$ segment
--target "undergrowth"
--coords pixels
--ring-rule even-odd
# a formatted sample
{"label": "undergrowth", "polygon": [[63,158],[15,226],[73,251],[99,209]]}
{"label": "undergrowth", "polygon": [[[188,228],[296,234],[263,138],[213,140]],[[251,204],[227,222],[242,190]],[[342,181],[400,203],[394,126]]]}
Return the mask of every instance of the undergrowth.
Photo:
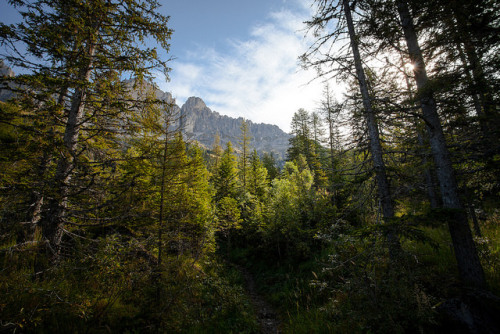
{"label": "undergrowth", "polygon": [[[130,247],[109,239],[102,242],[94,254],[84,254],[60,261],[57,265],[49,265],[39,249],[26,249],[22,252],[2,253],[2,274],[0,278],[0,317],[2,330],[9,332],[38,333],[257,333],[258,326],[254,312],[241,284],[239,273],[220,264],[219,260],[208,257],[196,262],[191,259],[174,256],[166,257],[159,274],[154,265],[144,259],[130,256]],[[39,271],[41,261],[44,269]]]}
{"label": "undergrowth", "polygon": [[[360,238],[348,233],[333,237],[331,244],[302,262],[279,260],[253,253],[249,248],[234,249],[231,254],[232,260],[248,267],[255,276],[259,290],[279,311],[284,322],[283,333],[438,333],[442,331],[437,309],[443,301],[459,294],[461,288],[448,230],[444,227],[421,227],[422,232],[433,242],[407,239],[402,240],[402,252],[397,259],[390,260],[381,238]],[[499,282],[499,251],[500,239],[497,226],[490,223],[483,228],[484,237],[476,243],[492,290],[498,294]]]}

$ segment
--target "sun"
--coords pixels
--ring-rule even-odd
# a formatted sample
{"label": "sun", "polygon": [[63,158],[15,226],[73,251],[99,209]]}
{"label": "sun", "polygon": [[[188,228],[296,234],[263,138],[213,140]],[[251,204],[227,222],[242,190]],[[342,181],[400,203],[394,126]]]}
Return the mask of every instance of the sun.
{"label": "sun", "polygon": [[412,71],[415,69],[415,65],[411,63],[407,63],[404,65],[407,70]]}

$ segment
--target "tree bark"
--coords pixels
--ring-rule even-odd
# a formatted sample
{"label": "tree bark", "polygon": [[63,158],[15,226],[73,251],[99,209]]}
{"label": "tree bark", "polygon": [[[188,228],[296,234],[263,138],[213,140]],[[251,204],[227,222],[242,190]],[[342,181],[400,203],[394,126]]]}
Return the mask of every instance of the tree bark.
{"label": "tree bark", "polygon": [[458,188],[455,176],[438,113],[432,90],[428,86],[428,80],[425,65],[407,2],[403,0],[397,0],[396,3],[410,58],[414,66],[414,73],[424,119],[428,127],[430,144],[435,163],[442,196],[443,208],[450,209],[450,217],[448,217],[448,225],[452,240],[459,271],[463,283],[473,286],[482,288],[486,287],[486,283],[483,270],[477,253],[468,222],[466,212],[460,200]]}
{"label": "tree bark", "polygon": [[[356,74],[362,97],[363,105],[368,131],[370,151],[374,167],[378,193],[382,209],[382,214],[385,222],[391,220],[394,216],[394,211],[389,184],[386,173],[386,168],[383,159],[383,155],[377,123],[369,94],[367,82],[362,64],[355,30],[349,5],[349,0],[343,0],[343,4],[350,38],[350,43],[354,59]],[[399,241],[397,237],[393,232],[388,234],[389,250],[393,258],[399,248]]]}

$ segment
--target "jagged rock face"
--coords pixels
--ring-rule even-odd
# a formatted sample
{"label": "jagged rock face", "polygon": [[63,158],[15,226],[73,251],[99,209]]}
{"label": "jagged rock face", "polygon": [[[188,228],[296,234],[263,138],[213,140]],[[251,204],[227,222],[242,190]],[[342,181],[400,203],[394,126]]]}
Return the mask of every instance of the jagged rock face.
{"label": "jagged rock face", "polygon": [[[185,133],[188,139],[196,140],[209,149],[213,146],[216,134],[218,133],[220,137],[221,146],[225,146],[230,141],[238,150],[241,133],[240,125],[241,126],[243,118],[234,118],[220,114],[208,108],[202,99],[197,97],[190,97],[181,108],[182,126]],[[262,124],[256,124],[247,120],[248,127],[251,138],[250,142],[250,146],[260,152],[272,152],[284,159],[288,147],[290,135],[287,134],[276,125]]]}
{"label": "jagged rock face", "polygon": [[[176,104],[170,93],[155,89],[154,92],[157,98],[172,104],[170,111],[176,119],[178,114],[180,118],[180,125],[185,137],[189,141],[196,141],[206,148],[209,149],[213,147],[216,135],[218,132],[220,140],[220,145],[224,148],[229,141],[232,143],[234,148],[238,150],[240,147],[239,143],[241,135],[241,126],[243,118],[234,118],[220,114],[210,109],[200,97],[190,97],[181,108]],[[248,120],[247,121],[249,132],[251,139],[249,145],[251,149],[255,148],[260,153],[266,152],[275,154],[278,160],[285,158],[289,143],[290,135],[281,130],[278,126],[266,124],[256,124]],[[171,127],[176,129],[179,124],[175,120]],[[144,92],[154,88],[151,85],[142,90]],[[140,91],[135,91],[136,96],[142,95]]]}

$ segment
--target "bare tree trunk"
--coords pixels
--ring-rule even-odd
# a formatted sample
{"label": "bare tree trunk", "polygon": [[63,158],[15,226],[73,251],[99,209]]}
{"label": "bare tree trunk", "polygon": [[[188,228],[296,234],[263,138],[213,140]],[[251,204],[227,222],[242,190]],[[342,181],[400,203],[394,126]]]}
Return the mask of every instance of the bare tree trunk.
{"label": "bare tree trunk", "polygon": [[[381,204],[383,217],[386,222],[394,217],[394,210],[388,181],[386,173],[386,168],[383,159],[383,155],[376,118],[372,106],[365,75],[362,65],[356,34],[349,5],[349,0],[343,0],[343,4],[350,38],[350,42],[354,58],[356,73],[362,97],[365,117],[367,123],[369,139],[370,149],[375,172],[379,199]],[[389,233],[388,238],[390,254],[394,257],[399,248],[399,241],[397,237],[394,233]]]}
{"label": "bare tree trunk", "polygon": [[474,205],[472,203],[470,199],[467,203],[468,208],[470,213],[471,218],[472,218],[475,235],[478,237],[482,237],[482,234],[480,225],[476,214],[475,211]]}
{"label": "bare tree trunk", "polygon": [[331,177],[330,190],[333,196],[332,195],[333,204],[336,205],[337,198],[337,185],[335,184],[336,180],[336,165],[334,135],[335,135],[334,128],[333,119],[331,113],[330,104],[327,110],[327,117],[329,125],[329,141],[330,159]]}
{"label": "bare tree trunk", "polygon": [[420,98],[423,117],[428,127],[430,143],[437,171],[437,176],[439,181],[444,209],[451,209],[448,223],[459,271],[462,281],[466,284],[478,287],[486,287],[486,283],[483,270],[475,247],[465,211],[460,199],[454,172],[437,110],[432,91],[428,86],[428,79],[425,66],[410,12],[406,0],[396,0],[397,8],[407,45],[410,58],[413,63],[416,83]]}
{"label": "bare tree trunk", "polygon": [[[480,96],[476,93],[474,88],[474,90],[471,94],[472,102],[477,115],[482,132],[486,134],[488,130],[484,122],[484,115],[480,100]],[[463,65],[465,74],[468,82],[470,86],[475,86],[475,82],[472,76],[466,56],[461,43],[457,42],[457,47],[459,54],[460,59]]]}
{"label": "bare tree trunk", "polygon": [[451,1],[449,4],[452,14],[450,19],[451,23],[450,25],[455,29],[457,37],[455,42],[468,80],[471,84],[472,91],[471,92],[475,109],[478,116],[480,126],[483,133],[485,154],[489,161],[499,167],[494,161],[493,156],[499,152],[500,148],[498,129],[500,122],[497,105],[494,100],[494,93],[493,89],[487,80],[481,59],[474,41],[474,37],[469,28],[470,21],[459,1]]}
{"label": "bare tree trunk", "polygon": [[[32,199],[33,204],[31,206],[32,210],[30,212],[30,224],[31,232],[35,232],[35,228],[39,225],[40,221],[42,218],[45,194],[45,186],[46,180],[45,180],[48,167],[50,163],[54,158],[49,151],[45,148],[41,148],[43,151],[41,159],[39,164],[37,168],[37,183],[36,190],[33,191],[32,195],[33,201]],[[57,104],[64,110],[64,100],[68,90],[67,84],[60,90]],[[53,136],[54,128],[52,127],[49,131],[50,136]],[[35,235],[32,233],[32,239]]]}

